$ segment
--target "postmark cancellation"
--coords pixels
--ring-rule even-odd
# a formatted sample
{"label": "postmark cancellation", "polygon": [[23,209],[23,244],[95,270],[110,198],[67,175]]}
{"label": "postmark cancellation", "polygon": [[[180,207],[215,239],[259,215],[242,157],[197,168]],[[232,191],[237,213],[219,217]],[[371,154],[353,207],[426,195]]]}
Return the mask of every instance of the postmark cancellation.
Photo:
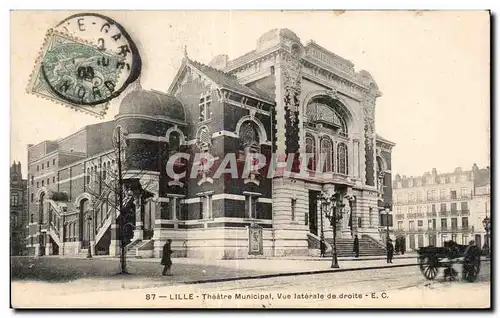
{"label": "postmark cancellation", "polygon": [[51,29],[47,33],[44,43],[35,64],[27,89],[29,93],[95,116],[101,117],[105,115],[110,100],[115,96],[117,81],[123,68],[117,66],[123,63],[124,57],[100,49],[96,46],[86,41],[58,31]]}

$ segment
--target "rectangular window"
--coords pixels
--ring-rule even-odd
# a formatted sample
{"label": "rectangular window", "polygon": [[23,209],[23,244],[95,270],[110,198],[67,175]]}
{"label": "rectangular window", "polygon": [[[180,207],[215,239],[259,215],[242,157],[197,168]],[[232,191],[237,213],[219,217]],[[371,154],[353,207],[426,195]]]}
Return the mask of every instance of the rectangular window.
{"label": "rectangular window", "polygon": [[44,180],[41,181],[41,185],[43,188],[44,184]]}
{"label": "rectangular window", "polygon": [[456,230],[458,226],[457,222],[457,218],[451,218],[451,225],[452,229]]}
{"label": "rectangular window", "polygon": [[461,188],[461,197],[464,198],[468,198],[469,194],[468,188]]}
{"label": "rectangular window", "polygon": [[37,189],[39,186],[39,182],[37,182],[36,185]]}
{"label": "rectangular window", "polygon": [[413,221],[409,221],[409,229],[411,230],[415,230],[415,222]]}
{"label": "rectangular window", "polygon": [[295,221],[296,211],[296,201],[298,200],[294,199],[291,199],[291,220],[294,221]]}
{"label": "rectangular window", "polygon": [[436,200],[437,199],[436,194],[436,190],[432,190],[432,200]]}
{"label": "rectangular window", "polygon": [[433,219],[432,222],[432,229],[436,229],[436,219]]}
{"label": "rectangular window", "polygon": [[462,243],[460,244],[464,245],[468,245],[468,235],[464,234],[462,236]]}
{"label": "rectangular window", "polygon": [[37,171],[41,170],[40,169],[38,164],[37,167]]}
{"label": "rectangular window", "polygon": [[434,204],[432,204],[432,212],[435,213],[436,211],[436,205]]}
{"label": "rectangular window", "polygon": [[440,199],[443,200],[446,198],[445,191],[446,190],[442,189],[440,191]]}
{"label": "rectangular window", "polygon": [[418,220],[417,222],[417,226],[420,228],[423,227],[423,220]]}
{"label": "rectangular window", "polygon": [[31,176],[31,186],[35,185],[34,184],[34,176]]}
{"label": "rectangular window", "polygon": [[55,183],[55,177],[52,178],[52,183]]}
{"label": "rectangular window", "polygon": [[462,217],[462,227],[463,229],[467,229],[469,224],[468,221],[468,217]]}
{"label": "rectangular window", "polygon": [[451,203],[451,211],[457,211],[457,204],[458,203],[455,202]]}
{"label": "rectangular window", "polygon": [[50,164],[49,160],[48,162],[47,160],[47,168],[49,168]]}
{"label": "rectangular window", "polygon": [[30,217],[30,223],[34,223],[34,214],[31,214]]}
{"label": "rectangular window", "polygon": [[51,184],[50,183],[50,178],[48,178],[47,181],[47,185]]}
{"label": "rectangular window", "polygon": [[303,224],[308,225],[309,225],[309,213],[306,212],[305,215],[305,223]]}
{"label": "rectangular window", "polygon": [[53,165],[55,165],[56,159],[53,159],[52,162]]}
{"label": "rectangular window", "polygon": [[432,200],[432,193],[429,189],[427,192],[427,200]]}
{"label": "rectangular window", "polygon": [[447,227],[447,220],[448,219],[444,218],[442,219],[441,220],[441,229],[446,229]]}
{"label": "rectangular window", "polygon": [[13,193],[11,194],[11,198],[10,205],[13,206],[17,206],[19,202],[19,194],[17,193]]}
{"label": "rectangular window", "polygon": [[457,194],[455,190],[451,190],[453,191],[450,191],[450,198],[453,200],[457,199]]}
{"label": "rectangular window", "polygon": [[445,212],[446,210],[446,203],[441,203],[440,206],[440,210],[441,212]]}
{"label": "rectangular window", "polygon": [[34,200],[34,193],[31,193],[31,202],[35,201]]}
{"label": "rectangular window", "polygon": [[457,234],[452,234],[451,239],[452,241],[456,242],[457,240]]}
{"label": "rectangular window", "polygon": [[362,218],[361,217],[357,217],[357,224],[358,228],[362,228]]}
{"label": "rectangular window", "polygon": [[403,221],[398,221],[398,228],[397,226],[398,230],[404,229],[403,228]]}
{"label": "rectangular window", "polygon": [[416,194],[416,198],[417,202],[420,202],[421,200],[421,192],[417,192]]}
{"label": "rectangular window", "polygon": [[461,202],[461,210],[464,211],[468,211],[468,202]]}
{"label": "rectangular window", "polygon": [[42,163],[41,168],[43,171],[44,167],[44,163]]}
{"label": "rectangular window", "polygon": [[211,118],[211,96],[210,94],[206,96],[201,98],[200,97],[199,110],[199,121],[201,122],[207,120]]}

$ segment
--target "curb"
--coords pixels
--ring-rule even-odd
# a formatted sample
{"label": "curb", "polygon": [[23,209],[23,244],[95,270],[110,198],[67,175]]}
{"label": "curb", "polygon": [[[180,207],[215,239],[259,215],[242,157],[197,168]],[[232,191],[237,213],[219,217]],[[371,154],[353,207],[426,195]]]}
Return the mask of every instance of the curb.
{"label": "curb", "polygon": [[[386,260],[386,256],[381,256],[379,257],[355,258],[352,258],[344,259],[340,257],[339,256],[338,260],[343,262],[348,261],[358,261],[379,260]],[[282,260],[299,261],[325,261],[331,259],[331,256],[327,257],[321,258],[313,258],[309,259],[301,258],[282,258]],[[416,259],[418,258],[418,254],[411,256],[394,257],[393,260],[411,259],[415,258]],[[263,259],[268,260],[272,260],[281,259],[279,258],[264,258]]]}
{"label": "curb", "polygon": [[420,264],[404,264],[384,266],[374,266],[354,268],[318,270],[298,272],[283,273],[267,274],[258,275],[227,278],[211,279],[180,282],[179,283],[188,285],[195,284],[222,282],[244,280],[258,279],[291,276],[306,275],[321,274],[354,271],[369,270],[380,269],[393,268],[404,267],[417,266]]}

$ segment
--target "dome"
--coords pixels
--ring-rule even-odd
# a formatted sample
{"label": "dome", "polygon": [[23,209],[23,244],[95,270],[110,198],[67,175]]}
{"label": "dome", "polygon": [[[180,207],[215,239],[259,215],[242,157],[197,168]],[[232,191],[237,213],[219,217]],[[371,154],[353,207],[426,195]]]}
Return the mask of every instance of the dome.
{"label": "dome", "polygon": [[131,92],[123,98],[119,108],[119,115],[129,115],[134,114],[154,116],[166,116],[178,120],[185,121],[184,108],[181,102],[176,98],[170,95],[155,91],[136,90]]}

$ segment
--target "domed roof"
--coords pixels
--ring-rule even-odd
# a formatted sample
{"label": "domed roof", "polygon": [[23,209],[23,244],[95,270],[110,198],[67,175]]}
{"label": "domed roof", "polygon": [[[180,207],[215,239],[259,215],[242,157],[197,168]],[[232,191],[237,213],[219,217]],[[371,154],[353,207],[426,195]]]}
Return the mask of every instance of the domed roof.
{"label": "domed roof", "polygon": [[178,99],[170,95],[155,91],[148,91],[140,89],[141,90],[134,90],[124,97],[119,108],[119,115],[136,114],[154,116],[166,116],[178,120],[185,121],[184,107]]}

